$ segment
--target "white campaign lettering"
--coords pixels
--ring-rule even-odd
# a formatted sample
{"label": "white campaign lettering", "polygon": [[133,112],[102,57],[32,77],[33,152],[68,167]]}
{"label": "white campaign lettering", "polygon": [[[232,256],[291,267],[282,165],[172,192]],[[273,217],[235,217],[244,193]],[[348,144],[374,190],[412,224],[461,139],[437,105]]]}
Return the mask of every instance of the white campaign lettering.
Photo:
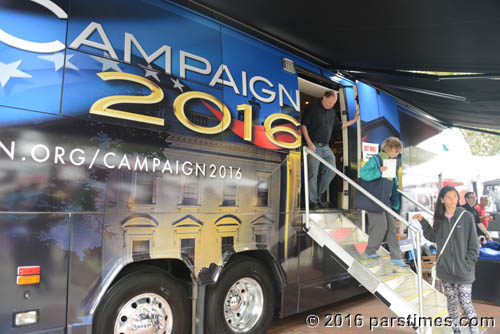
{"label": "white campaign lettering", "polygon": [[242,71],[242,95],[246,97],[248,95],[247,82],[247,73],[244,71]]}
{"label": "white campaign lettering", "polygon": [[31,0],[31,1],[40,5],[48,9],[53,13],[60,19],[67,19],[68,17],[67,13],[61,8],[56,4],[50,0]]}
{"label": "white campaign lettering", "polygon": [[[106,51],[110,56],[112,58],[116,60],[120,60],[119,59],[100,23],[91,22],[80,34],[70,45],[69,47],[76,50],[82,45],[86,45],[100,50]],[[97,31],[103,43],[98,43],[87,39],[96,31]]]}
{"label": "white campaign lettering", "polygon": [[281,83],[278,84],[279,90],[279,102],[281,107],[283,107],[283,92],[287,97],[289,101],[290,101],[294,108],[297,112],[300,112],[300,95],[299,90],[296,90],[296,101],[294,102],[286,89]]}
{"label": "white campaign lettering", "polygon": [[134,168],[134,170],[137,170],[139,166],[139,170],[142,171],[143,171],[143,167],[147,173],[148,169],[147,158],[146,156],[142,162],[142,164],[139,157],[136,157],[136,162]]}
{"label": "white campaign lettering", "polygon": [[[83,165],[85,162],[84,151],[81,149],[75,149],[71,151],[69,157],[70,161],[73,165],[78,166]],[[75,161],[74,156],[75,153],[79,153],[82,155],[78,157],[77,156],[78,161]]]}
{"label": "white campaign lettering", "polygon": [[108,152],[110,153],[105,154],[103,158],[103,162],[106,167],[112,169],[116,168],[115,167],[115,165],[110,165],[107,160],[109,155],[110,156],[116,157],[114,156],[116,156],[116,154],[112,152]]}
{"label": "white campaign lettering", "polygon": [[276,94],[275,92],[267,89],[262,88],[261,91],[264,93],[268,94],[268,97],[263,97],[258,94],[255,90],[255,83],[261,81],[259,82],[263,82],[272,88],[274,87],[272,83],[267,79],[265,77],[259,76],[254,76],[256,77],[252,77],[249,83],[249,87],[252,94],[259,100],[266,103],[270,103],[274,101]]}
{"label": "white campaign lettering", "polygon": [[[42,144],[38,144],[34,146],[31,151],[31,156],[33,160],[40,163],[45,162],[49,159],[50,155],[50,151],[48,147]],[[42,158],[38,158],[36,154],[36,153],[40,148],[45,154]]]}
{"label": "white campaign lettering", "polygon": [[64,165],[65,163],[63,159],[63,157],[65,153],[65,151],[63,147],[56,146],[55,149],[54,159],[54,163],[57,164],[59,160],[60,162],[60,163]]}
{"label": "white campaign lettering", "polygon": [[[202,57],[181,50],[180,53],[180,76],[182,79],[186,79],[186,70],[205,75],[207,75],[211,73],[212,67],[209,61],[206,59]],[[186,58],[189,58],[202,63],[205,64],[205,69],[200,68],[196,67],[186,64]]]}
{"label": "white campaign lettering", "polygon": [[172,59],[171,50],[171,46],[164,45],[157,50],[149,56],[147,54],[137,40],[134,35],[126,32],[125,35],[124,60],[127,63],[131,64],[132,44],[134,44],[137,49],[140,53],[147,64],[153,63],[155,59],[159,58],[164,52],[165,56],[165,64],[164,69],[166,74],[171,74],[171,57]]}
{"label": "white campaign lettering", "polygon": [[[233,88],[235,94],[239,95],[240,93],[231,73],[228,68],[227,65],[221,64],[209,84],[209,86],[213,87],[218,83],[222,84]],[[225,71],[229,80],[229,81],[224,80],[223,77]]]}
{"label": "white campaign lettering", "polygon": [[122,159],[118,167],[118,169],[120,169],[124,166],[126,166],[128,170],[131,170],[131,166],[130,165],[126,154],[124,154]]}
{"label": "white campaign lettering", "polygon": [[196,164],[196,176],[200,175],[205,176],[205,169],[206,165],[204,164],[203,164],[200,166],[197,162]]}
{"label": "white campaign lettering", "polygon": [[[55,165],[59,164],[66,165],[69,163],[75,166],[88,165],[88,169],[92,169],[94,163],[101,168],[104,167],[110,169],[125,169],[141,172],[147,172],[151,170],[154,173],[160,173],[160,166],[164,166],[161,170],[162,174],[168,173],[172,175],[191,175],[224,179],[229,178],[238,180],[242,178],[241,168],[227,165],[205,164],[207,163],[184,160],[171,160],[167,159],[163,160],[157,157],[150,158],[139,156],[129,157],[124,153],[118,153],[112,152],[104,153],[97,149],[93,155],[85,155],[89,152],[79,148],[71,148],[59,146],[49,147],[43,144],[37,144],[30,147],[20,145],[27,148],[25,149],[30,152],[32,160],[39,163],[43,163],[49,161]],[[12,161],[16,157],[15,152],[15,141],[11,142],[10,149],[0,140],[0,152],[3,151]],[[133,170],[128,159],[135,159],[135,164]],[[27,159],[23,156],[20,160],[24,161]],[[100,152],[105,155],[99,155]]]}
{"label": "white campaign lettering", "polygon": [[161,163],[161,160],[157,158],[153,158],[153,166],[152,171],[154,172],[156,171],[156,167],[159,167]]}
{"label": "white campaign lettering", "polygon": [[[65,49],[65,45],[58,40],[50,42],[33,42],[18,38],[0,29],[0,41],[12,47],[27,51],[39,53],[55,53],[61,51]],[[56,4],[49,0],[30,0],[48,9],[53,13],[60,19],[67,19],[68,17],[67,13],[63,10]]]}
{"label": "white campaign lettering", "polygon": [[[192,163],[188,161],[185,161],[182,165],[182,170],[183,174],[188,176],[192,174],[193,170],[192,165]],[[188,171],[186,171],[186,165],[189,165]]]}
{"label": "white campaign lettering", "polygon": [[168,170],[171,175],[173,172],[171,168],[169,160],[166,160],[166,161],[162,170],[162,173],[166,173],[164,172]]}
{"label": "white campaign lettering", "polygon": [[[241,70],[241,87],[237,84],[229,67],[224,64],[222,64],[217,67],[216,73],[210,79],[209,86],[214,87],[218,84],[231,87],[236,95],[241,95],[246,97],[250,94],[260,101],[266,103],[271,103],[275,101],[278,93],[280,107],[284,105],[286,98],[297,112],[300,107],[300,97],[298,89],[295,92],[295,100],[283,84],[278,83],[278,91],[274,89],[275,85],[268,79],[263,76],[252,76],[248,82],[248,75],[246,71]],[[115,61],[120,61],[112,45],[101,24],[95,22],[91,22],[70,45],[71,49],[79,49],[83,44],[108,53]],[[162,56],[166,59],[164,65],[166,74],[171,74],[172,70],[172,47],[164,44],[151,54],[148,54],[137,39],[132,33],[124,32],[124,62],[128,63],[132,63],[132,49],[134,45],[148,66]],[[209,60],[201,56],[180,49],[179,52],[179,77],[182,79],[187,79],[188,72],[196,73],[202,75],[210,75],[212,72],[212,65]],[[95,31],[100,36],[102,43],[95,42],[88,39]]]}
{"label": "white campaign lettering", "polygon": [[15,150],[15,142],[13,141],[11,141],[11,146],[9,151],[6,146],[0,141],[0,149],[11,159],[9,160],[14,160],[15,154],[14,156]]}

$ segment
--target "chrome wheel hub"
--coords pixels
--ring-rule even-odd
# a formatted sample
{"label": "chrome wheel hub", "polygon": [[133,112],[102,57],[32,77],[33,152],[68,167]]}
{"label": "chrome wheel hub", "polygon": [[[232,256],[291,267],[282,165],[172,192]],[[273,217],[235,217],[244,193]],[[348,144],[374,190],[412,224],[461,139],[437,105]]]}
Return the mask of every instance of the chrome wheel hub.
{"label": "chrome wheel hub", "polygon": [[114,334],[169,334],[172,332],[173,318],[172,311],[169,305],[165,299],[159,295],[152,293],[145,293],[132,298],[119,310],[118,315],[115,321]]}
{"label": "chrome wheel hub", "polygon": [[224,305],[224,316],[227,324],[234,332],[243,333],[250,331],[257,323],[263,314],[264,302],[264,298],[262,288],[258,282],[251,278],[247,277],[239,280],[234,283],[229,290],[225,298]]}

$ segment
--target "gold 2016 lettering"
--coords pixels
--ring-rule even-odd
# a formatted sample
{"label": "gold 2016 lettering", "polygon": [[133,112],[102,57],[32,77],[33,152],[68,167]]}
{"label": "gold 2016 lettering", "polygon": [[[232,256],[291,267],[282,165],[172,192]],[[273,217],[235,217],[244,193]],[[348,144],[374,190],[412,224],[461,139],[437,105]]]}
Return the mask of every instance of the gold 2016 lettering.
{"label": "gold 2016 lettering", "polygon": [[164,96],[163,90],[155,83],[143,77],[129,73],[117,72],[101,72],[96,74],[104,81],[113,80],[123,80],[135,82],[145,86],[151,90],[151,94],[147,96],[138,96],[120,95],[105,97],[98,100],[91,107],[89,113],[94,114],[111,117],[164,126],[164,118],[153,117],[109,108],[110,106],[122,103],[145,104],[152,104],[157,103],[163,100]]}
{"label": "gold 2016 lettering", "polygon": [[[191,91],[180,94],[174,101],[173,106],[175,115],[180,122],[189,129],[196,132],[204,134],[216,134],[224,131],[231,125],[231,114],[228,108],[222,101],[211,95],[203,92],[195,91]],[[89,113],[93,114],[164,126],[164,118],[148,116],[109,108],[110,106],[123,103],[148,104],[152,104],[157,103],[163,100],[164,94],[161,88],[155,83],[143,77],[129,73],[119,72],[102,72],[97,74],[103,81],[114,80],[122,80],[135,82],[145,86],[151,90],[151,94],[146,96],[140,96],[120,95],[105,97],[98,100],[91,107]],[[264,125],[265,134],[270,141],[277,146],[289,149],[300,147],[301,143],[301,138],[297,131],[287,126],[278,126],[272,127],[272,123],[277,120],[286,120],[297,127],[301,124],[296,119],[289,115],[277,113],[271,115],[265,120]],[[185,105],[189,100],[197,98],[205,100],[214,104],[222,113],[222,117],[219,124],[211,127],[206,127],[195,124],[189,120],[185,113]],[[247,104],[237,105],[237,111],[244,111],[244,141],[252,141],[253,136],[252,129],[252,107]],[[279,132],[284,132],[293,136],[297,140],[289,143],[278,140],[274,135]]]}

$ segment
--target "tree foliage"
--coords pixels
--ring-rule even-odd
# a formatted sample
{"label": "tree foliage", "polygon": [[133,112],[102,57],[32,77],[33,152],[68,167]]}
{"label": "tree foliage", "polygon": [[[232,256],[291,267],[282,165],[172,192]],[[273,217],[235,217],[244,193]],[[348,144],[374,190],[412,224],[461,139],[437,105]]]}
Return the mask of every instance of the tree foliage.
{"label": "tree foliage", "polygon": [[466,141],[469,144],[472,155],[485,156],[490,156],[500,154],[500,131],[496,130],[486,129],[490,131],[498,132],[498,135],[481,132],[477,131],[461,129],[462,134],[463,134]]}

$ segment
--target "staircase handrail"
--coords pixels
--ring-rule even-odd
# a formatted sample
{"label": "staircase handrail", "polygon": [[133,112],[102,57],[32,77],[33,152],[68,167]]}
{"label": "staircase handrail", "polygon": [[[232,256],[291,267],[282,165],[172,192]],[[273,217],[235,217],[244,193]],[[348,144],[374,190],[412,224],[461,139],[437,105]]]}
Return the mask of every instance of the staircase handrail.
{"label": "staircase handrail", "polygon": [[[330,169],[337,175],[338,175],[352,186],[365,195],[392,216],[400,221],[407,226],[409,230],[413,231],[412,235],[412,239],[415,238],[416,245],[421,245],[421,234],[419,230],[390,208],[362,187],[356,182],[347,176],[335,167],[306,146],[303,147],[305,190],[306,223],[304,227],[306,231],[309,229],[310,223],[309,193],[308,170],[308,165],[307,156],[310,155]],[[419,312],[419,316],[423,316],[423,287],[422,280],[421,247],[417,247],[417,253],[416,255],[417,259],[416,266],[419,279],[417,280],[418,284]]]}

